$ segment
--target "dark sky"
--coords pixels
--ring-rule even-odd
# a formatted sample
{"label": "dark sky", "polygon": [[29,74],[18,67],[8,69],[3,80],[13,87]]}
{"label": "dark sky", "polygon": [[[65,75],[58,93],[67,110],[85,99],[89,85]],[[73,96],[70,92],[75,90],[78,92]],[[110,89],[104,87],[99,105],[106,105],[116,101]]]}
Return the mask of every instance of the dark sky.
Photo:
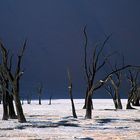
{"label": "dark sky", "polygon": [[28,39],[27,49],[25,53],[23,67],[25,71],[22,81],[22,92],[30,93],[35,94],[35,89],[41,81],[44,85],[44,94],[50,95],[51,93],[55,97],[67,97],[67,67],[70,68],[72,75],[74,87],[74,97],[84,97],[85,84],[84,80],[83,57],[83,50],[84,38],[82,30],[85,25],[87,25],[87,29],[89,40],[89,45],[93,46],[96,41],[103,41],[105,38],[105,34],[107,35],[111,33],[113,34],[109,42],[109,46],[108,51],[112,51],[117,50],[125,55],[126,62],[139,65],[140,54],[139,50],[140,46],[140,0],[115,0],[117,1],[109,0],[11,0],[0,0],[0,38],[4,43],[6,47],[16,54],[26,38]]}

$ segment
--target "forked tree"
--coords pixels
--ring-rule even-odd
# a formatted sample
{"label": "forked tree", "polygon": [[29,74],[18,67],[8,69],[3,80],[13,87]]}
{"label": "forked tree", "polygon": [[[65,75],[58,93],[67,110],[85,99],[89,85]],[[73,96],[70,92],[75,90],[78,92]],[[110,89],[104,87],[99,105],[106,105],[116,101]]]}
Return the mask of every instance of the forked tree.
{"label": "forked tree", "polygon": [[92,117],[92,112],[91,103],[89,99],[90,95],[91,97],[93,93],[98,89],[99,89],[107,83],[112,75],[120,71],[122,71],[128,68],[133,67],[135,66],[127,65],[122,67],[121,67],[113,71],[112,71],[103,78],[102,79],[102,80],[97,81],[91,88],[88,93],[87,101],[87,105],[85,118],[87,119],[91,119]]}
{"label": "forked tree", "polygon": [[114,103],[115,109],[122,109],[122,105],[120,96],[119,92],[120,88],[120,81],[115,81],[112,77],[111,75],[109,78],[110,84],[105,87],[105,91],[106,89],[107,93],[109,93],[109,94],[112,98]]}
{"label": "forked tree", "polygon": [[23,74],[23,71],[21,71],[21,64],[23,56],[26,46],[26,41],[25,41],[20,53],[19,54],[17,59],[17,63],[15,67],[15,72],[12,71],[14,70],[10,70],[7,63],[8,57],[8,52],[6,48],[4,46],[2,42],[0,42],[0,48],[2,57],[2,61],[1,68],[4,75],[4,77],[6,77],[10,83],[10,85],[12,88],[13,95],[15,103],[17,113],[17,117],[18,121],[22,123],[26,122],[26,121],[23,111],[22,106],[20,100],[20,94],[19,96],[20,89],[19,87],[20,83],[20,79]]}
{"label": "forked tree", "polygon": [[[113,75],[109,77],[109,81],[110,85],[105,88],[108,93],[110,94],[113,99],[115,105],[115,109],[122,109],[122,104],[120,94],[120,88],[122,81],[122,71],[119,71],[113,74]],[[108,62],[108,63],[112,71],[118,70],[117,69],[117,62],[114,67],[113,67],[109,61]],[[123,68],[124,63],[124,61],[122,66]]]}
{"label": "forked tree", "polygon": [[[85,25],[84,30],[85,43],[84,46],[84,64],[86,79],[87,86],[85,98],[85,104],[83,108],[86,108],[86,116],[84,117],[89,118],[91,118],[91,111],[93,107],[92,98],[93,92],[98,89],[99,89],[101,85],[106,82],[106,80],[98,83],[98,82],[95,81],[95,80],[97,76],[97,75],[100,71],[105,65],[107,60],[112,54],[107,55],[103,57],[103,51],[105,46],[109,39],[110,39],[111,35],[107,36],[105,40],[104,39],[103,43],[97,44],[96,45],[92,53],[92,57],[90,58],[89,59],[90,53],[89,55],[87,51],[88,43],[88,38],[86,30],[86,26]],[[99,86],[96,86],[97,85]]]}
{"label": "forked tree", "polygon": [[[106,60],[112,55],[110,54],[103,57],[102,52],[103,54],[103,50],[105,46],[109,39],[110,39],[111,35],[107,36],[103,43],[97,44],[96,44],[94,49],[92,53],[92,58],[89,58],[90,54],[87,53],[88,42],[88,38],[86,30],[86,25],[84,28],[84,35],[85,39],[84,50],[84,64],[86,79],[87,86],[85,98],[85,103],[83,108],[85,109],[87,106],[87,97],[90,99],[88,99],[90,103],[92,108],[93,108],[92,99],[92,97],[88,97],[88,93],[90,90],[93,85],[94,87],[95,79],[96,77],[99,72],[104,66],[106,64]],[[102,61],[101,59],[102,57]]]}
{"label": "forked tree", "polygon": [[[87,61],[90,59],[86,58],[90,55],[88,54],[87,53],[88,39],[86,31],[86,26],[84,29],[85,42],[84,49],[85,55],[84,59],[85,63],[85,70],[87,82],[87,88],[85,101],[86,113],[85,118],[90,119],[92,118],[92,96],[95,91],[101,88],[104,84],[112,78],[114,74],[115,74],[117,77],[119,72],[124,70],[125,69],[132,67],[134,66],[128,65],[122,66],[118,68],[114,69],[112,69],[110,73],[105,75],[101,80],[97,80],[95,81],[97,75],[100,70],[104,67],[108,60],[111,55],[112,57],[112,54],[111,54],[104,56],[103,53],[104,48],[109,39],[110,39],[111,35],[107,36],[105,40],[104,40],[102,44],[97,44],[94,49],[93,52],[92,58],[90,62]],[[112,84],[114,84],[112,79]],[[118,104],[120,103],[118,100]],[[119,106],[121,107],[121,103]],[[117,97],[118,95],[118,94],[116,95]],[[116,98],[119,99],[118,97]],[[101,60],[102,58],[102,62]]]}
{"label": "forked tree", "polygon": [[114,95],[114,91],[111,85],[106,85],[105,88],[106,92],[109,94],[113,101],[115,109],[117,109],[117,105],[116,100]]}
{"label": "forked tree", "polygon": [[72,80],[71,75],[69,70],[69,68],[67,72],[68,74],[68,79],[69,83],[68,87],[69,93],[70,98],[72,107],[72,113],[74,118],[77,118],[75,107],[73,99],[72,88]]}

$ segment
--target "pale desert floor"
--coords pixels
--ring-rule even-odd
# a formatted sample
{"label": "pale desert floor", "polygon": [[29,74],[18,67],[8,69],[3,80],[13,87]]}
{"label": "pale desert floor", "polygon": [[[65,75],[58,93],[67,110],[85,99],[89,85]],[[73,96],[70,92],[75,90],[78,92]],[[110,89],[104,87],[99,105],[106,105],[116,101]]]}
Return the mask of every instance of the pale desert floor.
{"label": "pale desert floor", "polygon": [[[77,120],[72,117],[70,100],[66,100],[60,99],[62,100],[52,100],[52,105],[48,105],[48,100],[42,101],[42,105],[38,105],[38,101],[32,101],[31,105],[28,105],[25,101],[23,107],[27,121],[27,123],[20,124],[16,120],[12,120],[4,121],[0,120],[0,140],[94,140],[140,140],[140,108],[137,108],[137,110],[125,110],[126,100],[122,100],[124,109],[115,111],[112,100],[102,99],[97,99],[93,100],[94,106],[93,114],[91,120],[85,120],[84,118],[85,114],[85,110],[82,109],[85,100],[80,99],[75,101],[74,99],[78,118]],[[2,105],[0,105],[0,118],[2,118]]]}

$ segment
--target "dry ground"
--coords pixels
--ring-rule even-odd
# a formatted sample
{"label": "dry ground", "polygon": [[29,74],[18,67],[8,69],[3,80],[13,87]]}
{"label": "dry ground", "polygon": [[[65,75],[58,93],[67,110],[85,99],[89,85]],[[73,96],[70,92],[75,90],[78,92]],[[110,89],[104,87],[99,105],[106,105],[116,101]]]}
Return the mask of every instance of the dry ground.
{"label": "dry ground", "polygon": [[[66,100],[60,99],[62,100],[53,100],[52,105],[48,105],[48,101],[44,100],[40,106],[37,101],[34,101],[29,105],[25,103],[23,106],[24,111],[27,119],[27,123],[20,124],[16,120],[12,120],[4,121],[0,120],[0,140],[81,140],[121,140],[140,140],[140,108],[137,108],[137,110],[125,110],[126,100],[123,100],[123,105],[124,109],[115,111],[112,100],[107,100],[103,99],[101,100],[97,99],[93,100],[94,104],[93,117],[91,120],[85,120],[84,118],[85,112],[82,108],[84,100],[80,99],[81,100],[75,100],[75,104],[77,112],[78,119],[73,119],[71,115],[71,107],[70,100]],[[2,118],[2,105],[0,105],[0,118]]]}

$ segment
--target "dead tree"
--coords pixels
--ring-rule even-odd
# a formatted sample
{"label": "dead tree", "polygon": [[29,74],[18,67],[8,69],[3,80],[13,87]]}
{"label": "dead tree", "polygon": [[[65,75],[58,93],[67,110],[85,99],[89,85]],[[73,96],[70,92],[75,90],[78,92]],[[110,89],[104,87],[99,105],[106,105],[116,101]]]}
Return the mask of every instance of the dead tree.
{"label": "dead tree", "polygon": [[48,105],[51,105],[52,95],[51,96],[50,94],[49,103]]}
{"label": "dead tree", "polygon": [[27,104],[31,104],[31,95],[29,95],[31,94],[27,95]]}
{"label": "dead tree", "polygon": [[37,88],[37,92],[39,101],[39,105],[41,105],[41,98],[43,90],[43,84],[41,82]]}
{"label": "dead tree", "polygon": [[76,111],[75,112],[75,107],[73,99],[72,88],[72,81],[69,69],[68,70],[68,75],[69,87],[68,85],[69,94],[71,102],[72,108],[72,113],[74,118],[77,118]]}
{"label": "dead tree", "polygon": [[139,93],[140,89],[138,83],[138,79],[139,71],[138,70],[136,71],[129,70],[128,73],[130,74],[127,75],[127,79],[129,82],[131,87],[128,95],[128,99],[126,107],[126,109],[134,109],[131,105],[132,103],[134,106],[137,101],[138,99],[138,103],[139,105],[139,100],[140,98]]}
{"label": "dead tree", "polygon": [[[13,101],[13,89],[10,88],[10,82],[8,78],[7,79],[5,75],[5,78],[3,73],[3,79],[5,79],[6,86],[7,90],[6,88],[7,95],[8,105],[8,114],[10,119],[17,119],[17,116],[15,112]],[[13,55],[11,55],[10,59],[9,62],[10,60],[9,65],[9,71],[13,70],[12,69],[12,63]]]}
{"label": "dead tree", "polygon": [[0,75],[1,79],[0,77],[1,81],[0,79],[1,85],[0,83],[1,88],[0,88],[2,96],[3,104],[3,120],[8,120],[8,118],[12,119],[16,119],[17,117],[15,113],[15,111],[13,103],[13,96],[10,91],[9,87],[9,83],[8,80],[6,80],[2,73],[2,70],[0,73],[1,77]]}
{"label": "dead tree", "polygon": [[1,78],[3,77],[0,78],[1,80],[0,79],[1,84],[0,82],[2,95],[3,107],[3,115],[2,120],[8,120],[8,101],[7,97],[8,97],[6,89],[6,84],[4,80]]}
{"label": "dead tree", "polygon": [[[84,52],[84,65],[87,84],[86,94],[85,99],[85,104],[83,108],[86,108],[87,104],[86,106],[87,101],[88,93],[93,85],[94,85],[95,79],[95,78],[98,73],[104,66],[106,62],[106,60],[112,55],[105,56],[102,62],[100,62],[101,56],[104,48],[107,42],[111,36],[110,34],[104,41],[103,44],[96,44],[95,49],[94,47],[92,58],[90,62],[88,62],[88,56],[87,51],[88,43],[88,39],[86,31],[86,27],[85,25],[84,32],[85,39]],[[90,103],[92,108],[93,108],[92,99],[92,97],[89,97]]]}
{"label": "dead tree", "polygon": [[[113,100],[115,107],[115,109],[122,109],[122,105],[120,95],[119,95],[120,81],[116,81],[116,79],[113,79],[111,75],[109,78],[109,80],[111,84],[112,85],[109,85],[106,87],[105,88],[107,92],[108,93],[109,93]],[[114,75],[116,75],[115,73]]]}
{"label": "dead tree", "polygon": [[113,100],[114,105],[115,109],[117,109],[117,105],[118,107],[115,96],[114,95],[114,90],[113,90],[111,85],[107,85],[106,87],[105,85],[105,89],[106,91],[110,96]]}
{"label": "dead tree", "polygon": [[13,97],[12,93],[9,93],[8,96],[8,103],[9,117],[11,119],[17,119],[17,116],[15,112],[13,101]]}
{"label": "dead tree", "polygon": [[26,122],[26,121],[23,111],[22,106],[20,100],[19,92],[20,88],[19,90],[20,79],[23,74],[23,71],[21,71],[21,64],[23,56],[26,46],[26,41],[25,41],[20,54],[19,53],[15,72],[14,74],[9,68],[7,63],[8,57],[8,53],[6,49],[2,43],[3,42],[0,42],[0,46],[2,58],[2,70],[4,74],[4,75],[9,81],[11,85],[14,99],[16,108],[18,121],[22,123],[25,122]]}
{"label": "dead tree", "polygon": [[[111,36],[112,35],[107,36],[107,37],[102,44],[96,44],[96,45],[93,51],[92,58],[88,58],[89,55],[87,54],[88,40],[87,34],[86,31],[86,25],[83,32],[84,32],[85,41],[84,48],[84,64],[86,79],[87,86],[85,100],[85,104],[83,108],[86,108],[86,118],[91,118],[91,110],[93,107],[92,100],[92,96],[93,94],[91,92],[95,91],[95,89],[93,90],[91,90],[93,86],[94,87],[96,83],[95,79],[100,70],[105,66],[106,62],[106,60],[112,55],[110,54],[104,57],[102,61],[101,61],[103,50],[106,44]],[[90,62],[88,61],[89,59],[90,61]]]}
{"label": "dead tree", "polygon": [[115,95],[114,99],[115,98],[116,105],[116,109],[122,109],[122,105],[120,96],[119,92],[119,88],[112,79],[113,78],[109,78],[111,79],[111,82],[114,88]]}
{"label": "dead tree", "polygon": [[[121,71],[117,71],[119,72],[113,73],[115,74],[111,76],[110,75],[109,80],[113,88],[113,91],[114,95],[113,99],[115,102],[115,108],[118,109],[122,109],[122,105],[120,95],[120,91],[119,93],[121,82],[121,74],[122,76]],[[117,67],[115,63],[115,67],[114,69],[111,65],[112,72],[113,71],[117,70]]]}
{"label": "dead tree", "polygon": [[112,75],[120,71],[122,71],[128,68],[132,67],[134,66],[129,65],[125,65],[127,66],[124,66],[115,70],[111,72],[101,80],[97,81],[91,88],[88,93],[87,101],[87,105],[85,118],[87,119],[91,119],[92,117],[92,112],[91,103],[89,97],[92,97],[92,95],[94,92],[95,91],[99,89],[107,83]]}
{"label": "dead tree", "polygon": [[137,95],[132,104],[135,106],[140,106],[140,87],[138,87],[136,92],[137,92],[136,96]]}
{"label": "dead tree", "polygon": [[[0,65],[0,79],[1,85],[0,83],[1,87],[1,91],[3,103],[3,120],[8,120],[8,118],[13,119],[17,118],[16,117],[16,116],[13,103],[13,97],[10,91],[9,86],[9,80],[5,77],[3,72],[2,69],[2,65]],[[10,68],[11,70],[11,66],[10,64]]]}

